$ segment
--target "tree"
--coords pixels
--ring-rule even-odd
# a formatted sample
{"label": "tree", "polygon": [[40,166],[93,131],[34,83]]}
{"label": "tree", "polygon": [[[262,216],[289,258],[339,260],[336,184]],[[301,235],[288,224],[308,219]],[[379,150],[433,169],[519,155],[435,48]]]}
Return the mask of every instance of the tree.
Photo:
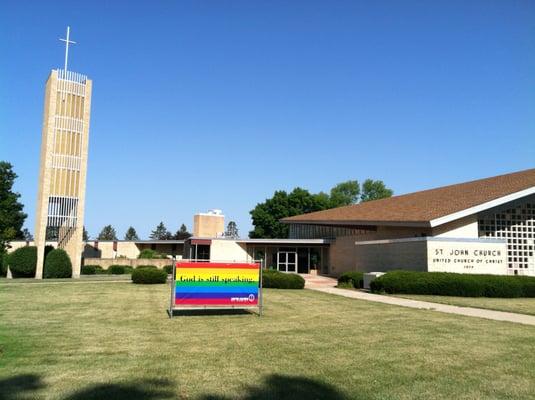
{"label": "tree", "polygon": [[47,226],[46,229],[45,237],[47,241],[57,241],[59,236],[59,228],[57,227]]}
{"label": "tree", "polygon": [[230,221],[227,225],[225,236],[226,237],[230,238],[235,239],[239,238],[239,235],[237,226],[236,222],[232,221]]}
{"label": "tree", "polygon": [[281,223],[280,219],[287,217],[310,212],[323,210],[328,207],[328,203],[325,199],[325,195],[313,195],[308,191],[298,187],[288,194],[286,191],[275,191],[273,198],[267,199],[264,203],[260,203],[250,212],[253,222],[254,230],[249,233],[251,238],[287,238],[289,229],[287,225]]}
{"label": "tree", "polygon": [[330,189],[330,194],[323,192],[312,194],[308,191],[298,187],[288,194],[284,191],[276,191],[272,198],[267,199],[262,203],[257,204],[254,209],[250,212],[254,228],[248,235],[252,238],[288,238],[289,229],[288,225],[280,223],[280,219],[287,217],[358,203],[360,193],[361,202],[391,196],[393,191],[385,187],[384,182],[367,179],[362,186],[362,191],[357,180],[352,180],[340,183]]}
{"label": "tree", "polygon": [[157,225],[156,229],[152,231],[149,237],[154,240],[167,240],[172,239],[173,235],[168,231],[163,222],[161,222]]}
{"label": "tree", "polygon": [[363,202],[385,198],[391,197],[394,191],[386,187],[382,180],[378,180],[366,179],[362,186],[361,202]]}
{"label": "tree", "polygon": [[33,241],[34,239],[34,238],[30,231],[26,228],[25,227],[22,231],[23,236],[24,240],[29,241]]}
{"label": "tree", "polygon": [[115,229],[110,225],[106,225],[101,231],[98,236],[98,240],[117,240],[117,237]]}
{"label": "tree", "polygon": [[127,230],[124,237],[124,240],[135,241],[135,240],[139,240],[139,238],[136,231],[134,227],[130,226]]}
{"label": "tree", "polygon": [[23,239],[22,227],[27,216],[23,211],[23,204],[19,202],[20,194],[13,191],[13,186],[14,182],[17,177],[16,173],[14,172],[10,163],[4,161],[0,161],[0,253],[4,252],[8,242],[15,239]]}
{"label": "tree", "polygon": [[177,231],[173,237],[173,239],[178,240],[184,240],[192,236],[190,232],[188,231],[186,226],[185,224],[181,224],[180,228]]}
{"label": "tree", "polygon": [[89,234],[84,225],[83,228],[83,241],[88,241],[89,239]]}
{"label": "tree", "polygon": [[360,189],[359,184],[357,180],[349,181],[340,183],[331,189],[330,194],[330,208],[334,208],[342,206],[345,206],[357,203],[359,199]]}

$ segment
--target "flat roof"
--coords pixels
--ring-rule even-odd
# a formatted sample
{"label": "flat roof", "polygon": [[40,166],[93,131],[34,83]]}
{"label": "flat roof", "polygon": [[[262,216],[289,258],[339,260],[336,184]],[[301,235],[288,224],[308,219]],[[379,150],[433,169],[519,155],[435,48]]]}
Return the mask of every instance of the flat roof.
{"label": "flat roof", "polygon": [[518,172],[427,190],[321,211],[284,218],[280,221],[288,224],[361,225],[388,225],[421,226],[433,227],[530,195],[535,194],[535,168]]}
{"label": "flat roof", "polygon": [[237,238],[237,239],[221,237],[192,237],[187,240],[209,240],[213,241],[218,240],[233,241],[237,243],[246,243],[269,244],[299,244],[304,245],[308,244],[312,245],[317,244],[328,244],[333,241],[329,239],[299,239],[277,238],[257,238],[253,239],[247,238]]}

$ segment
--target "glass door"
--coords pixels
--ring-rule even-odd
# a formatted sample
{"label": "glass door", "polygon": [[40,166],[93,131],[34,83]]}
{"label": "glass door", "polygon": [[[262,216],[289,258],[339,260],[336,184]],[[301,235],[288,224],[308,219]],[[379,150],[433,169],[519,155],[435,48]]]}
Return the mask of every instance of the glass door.
{"label": "glass door", "polygon": [[297,252],[293,251],[279,251],[277,255],[277,269],[282,272],[290,272],[294,273],[297,272]]}

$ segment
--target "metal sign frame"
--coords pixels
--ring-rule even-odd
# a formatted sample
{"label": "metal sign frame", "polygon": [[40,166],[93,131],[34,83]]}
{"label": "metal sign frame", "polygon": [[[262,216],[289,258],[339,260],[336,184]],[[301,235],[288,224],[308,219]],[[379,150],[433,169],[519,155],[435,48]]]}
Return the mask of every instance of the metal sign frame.
{"label": "metal sign frame", "polygon": [[[173,267],[172,278],[170,282],[170,303],[168,311],[169,317],[173,318],[173,311],[196,310],[229,310],[252,309],[258,309],[258,315],[262,317],[263,307],[263,294],[262,290],[263,268],[263,260],[255,260],[251,262],[221,261],[193,259],[186,259],[176,260],[173,260]],[[256,264],[259,266],[258,293],[258,300],[257,304],[252,306],[242,305],[210,305],[188,306],[176,306],[175,302],[176,290],[176,272],[178,263],[183,263],[186,262],[194,263],[198,262],[220,264],[218,263],[233,264]]]}

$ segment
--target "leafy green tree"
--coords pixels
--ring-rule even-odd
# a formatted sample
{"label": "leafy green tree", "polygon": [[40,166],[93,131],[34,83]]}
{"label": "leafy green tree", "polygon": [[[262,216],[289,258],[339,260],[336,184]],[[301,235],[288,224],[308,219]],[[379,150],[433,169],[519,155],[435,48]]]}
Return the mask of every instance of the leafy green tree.
{"label": "leafy green tree", "polygon": [[152,231],[149,237],[154,240],[167,240],[172,239],[173,235],[168,231],[163,222],[161,222],[157,225],[156,229]]}
{"label": "leafy green tree", "polygon": [[117,240],[117,237],[115,229],[110,225],[106,225],[101,231],[98,236],[98,240]]}
{"label": "leafy green tree", "polygon": [[362,187],[361,202],[363,202],[385,198],[391,197],[394,191],[386,187],[383,181],[379,180],[366,179],[363,184]]}
{"label": "leafy green tree", "polygon": [[287,238],[289,229],[288,225],[280,223],[280,219],[287,217],[358,203],[360,197],[364,201],[391,196],[393,191],[385,187],[383,182],[367,179],[364,183],[361,190],[358,181],[354,180],[339,183],[330,190],[330,194],[323,192],[312,194],[308,191],[299,187],[288,193],[284,191],[276,191],[272,197],[259,204],[250,212],[254,228],[248,235],[252,238]]}
{"label": "leafy green tree", "polygon": [[130,226],[127,230],[124,237],[124,240],[128,240],[132,241],[139,240],[139,238],[136,231],[134,227]]}
{"label": "leafy green tree", "polygon": [[20,194],[13,191],[13,185],[17,176],[10,163],[4,161],[0,161],[0,253],[4,252],[9,241],[16,239],[24,239],[22,227],[27,216],[23,211],[23,204],[19,202]]}
{"label": "leafy green tree", "polygon": [[359,199],[360,189],[359,184],[357,180],[349,180],[349,181],[340,183],[331,189],[330,194],[330,208],[334,208],[342,206],[345,206],[357,203]]}
{"label": "leafy green tree", "polygon": [[264,203],[260,203],[250,212],[253,222],[254,230],[249,233],[251,238],[287,238],[289,229],[288,226],[279,222],[283,218],[300,214],[323,210],[329,204],[325,200],[325,196],[313,195],[308,191],[298,187],[288,194],[286,191],[275,191],[273,198],[267,199]]}
{"label": "leafy green tree", "polygon": [[180,228],[177,231],[173,237],[173,239],[178,240],[183,240],[187,239],[192,236],[190,232],[188,231],[186,226],[185,224],[181,224]]}

